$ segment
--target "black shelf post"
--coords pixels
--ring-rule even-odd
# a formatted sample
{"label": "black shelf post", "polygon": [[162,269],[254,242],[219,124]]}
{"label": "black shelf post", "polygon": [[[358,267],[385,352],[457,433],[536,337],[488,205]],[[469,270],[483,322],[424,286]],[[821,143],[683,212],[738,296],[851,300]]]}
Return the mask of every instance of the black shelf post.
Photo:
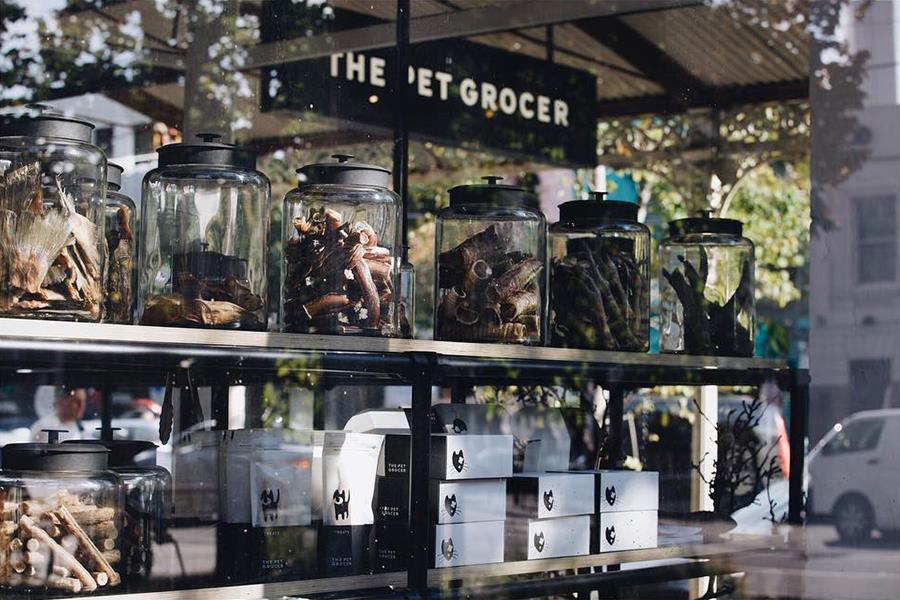
{"label": "black shelf post", "polygon": [[803,488],[805,467],[806,441],[808,434],[809,392],[810,378],[807,370],[797,370],[789,372],[790,378],[789,388],[790,398],[789,425],[790,429],[790,457],[788,522],[793,525],[800,525],[804,524],[806,499]]}
{"label": "black shelf post", "polygon": [[411,430],[410,451],[410,469],[409,530],[410,550],[407,587],[412,590],[424,592],[427,588],[427,578],[429,566],[429,527],[430,527],[428,506],[431,442],[431,394],[436,358],[429,353],[411,353],[412,370],[410,377],[412,392],[410,426]]}

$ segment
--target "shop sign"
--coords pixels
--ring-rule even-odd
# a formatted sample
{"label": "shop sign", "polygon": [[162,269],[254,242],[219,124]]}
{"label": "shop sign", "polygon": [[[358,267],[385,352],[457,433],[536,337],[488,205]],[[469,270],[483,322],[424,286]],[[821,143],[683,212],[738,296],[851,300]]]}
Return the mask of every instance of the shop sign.
{"label": "shop sign", "polygon": [[[462,41],[439,41],[412,45],[407,81],[409,126],[412,136],[450,145],[516,155],[539,161],[569,166],[592,166],[596,163],[595,78],[590,73],[478,44]],[[388,48],[373,51],[337,53],[326,58],[295,62],[266,69],[264,75],[265,109],[302,111],[353,122],[363,126],[389,128],[393,126],[397,95],[393,93],[394,49]]]}

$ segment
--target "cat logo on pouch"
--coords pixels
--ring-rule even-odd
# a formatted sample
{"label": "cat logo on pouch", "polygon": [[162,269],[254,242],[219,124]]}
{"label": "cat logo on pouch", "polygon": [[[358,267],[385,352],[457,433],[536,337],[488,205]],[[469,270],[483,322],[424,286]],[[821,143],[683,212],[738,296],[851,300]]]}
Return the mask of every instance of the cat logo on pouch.
{"label": "cat logo on pouch", "polygon": [[461,419],[457,417],[458,418],[454,418],[452,425],[452,429],[454,433],[459,434],[463,433],[467,431],[467,426],[465,422]]}
{"label": "cat logo on pouch", "polygon": [[543,531],[535,534],[533,539],[534,547],[539,553],[542,552],[545,546],[545,537]]}
{"label": "cat logo on pouch", "polygon": [[615,486],[608,486],[605,491],[605,496],[607,501],[610,506],[614,505],[617,497],[616,490]]}
{"label": "cat logo on pouch", "polygon": [[333,494],[333,501],[336,520],[346,520],[349,516],[349,503],[350,497],[349,490],[336,490]]}
{"label": "cat logo on pouch", "polygon": [[456,495],[453,494],[449,496],[445,496],[444,502],[444,506],[447,513],[450,517],[454,517],[458,508]]}
{"label": "cat logo on pouch", "polygon": [[465,466],[465,459],[464,455],[463,450],[459,450],[452,453],[452,463],[454,468],[458,473],[462,472]]}
{"label": "cat logo on pouch", "polygon": [[606,539],[610,546],[614,544],[616,537],[616,531],[615,526],[606,527],[605,534]]}
{"label": "cat logo on pouch", "polygon": [[545,506],[548,511],[552,511],[554,503],[554,498],[553,489],[546,491],[543,495],[543,501]]}
{"label": "cat logo on pouch", "polygon": [[278,518],[278,507],[280,500],[280,489],[276,489],[274,493],[271,489],[264,489],[260,496],[261,507],[264,521],[276,521]]}
{"label": "cat logo on pouch", "polygon": [[441,552],[445,560],[449,561],[456,557],[455,549],[452,537],[441,541]]}

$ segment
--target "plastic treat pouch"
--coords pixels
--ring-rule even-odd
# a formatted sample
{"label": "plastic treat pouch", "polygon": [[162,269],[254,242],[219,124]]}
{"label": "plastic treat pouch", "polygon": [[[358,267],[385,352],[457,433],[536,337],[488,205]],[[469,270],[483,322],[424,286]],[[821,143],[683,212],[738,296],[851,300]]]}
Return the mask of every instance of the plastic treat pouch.
{"label": "plastic treat pouch", "polygon": [[374,523],[374,512],[372,506],[379,457],[383,441],[383,436],[374,434],[364,434],[340,432],[328,432],[325,437],[322,458],[323,477],[322,496],[322,516],[324,525],[368,525]]}

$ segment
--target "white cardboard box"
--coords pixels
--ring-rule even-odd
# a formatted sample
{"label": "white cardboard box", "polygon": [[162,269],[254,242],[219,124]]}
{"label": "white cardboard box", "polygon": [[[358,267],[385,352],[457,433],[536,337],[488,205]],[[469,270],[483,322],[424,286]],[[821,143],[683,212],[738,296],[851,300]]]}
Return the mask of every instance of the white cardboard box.
{"label": "white cardboard box", "polygon": [[537,559],[590,555],[591,527],[591,515],[578,516],[530,520],[528,525],[527,554],[528,560]]}
{"label": "white cardboard box", "polygon": [[506,517],[506,479],[486,479],[485,480],[449,481],[435,481],[434,491],[436,495],[432,499],[432,508],[438,524],[445,524],[477,522],[504,521]]}
{"label": "white cardboard box", "polygon": [[658,544],[658,511],[648,510],[646,511],[612,512],[599,514],[597,523],[600,552],[605,552],[655,548]]}
{"label": "white cardboard box", "polygon": [[438,434],[432,436],[431,478],[445,480],[504,478],[512,477],[513,463],[513,437],[506,435],[450,435]]}
{"label": "white cardboard box", "polygon": [[596,491],[597,513],[658,510],[659,504],[658,473],[646,471],[619,471],[607,470],[605,471],[596,471],[597,484]]}
{"label": "white cardboard box", "polygon": [[504,562],[504,521],[499,521],[489,522],[443,524],[435,525],[434,560],[434,566],[438,568]]}
{"label": "white cardboard box", "polygon": [[533,518],[550,518],[593,514],[595,509],[595,475],[588,473],[570,472],[572,473],[541,473],[517,474],[509,479],[508,487],[511,500],[516,509]]}

